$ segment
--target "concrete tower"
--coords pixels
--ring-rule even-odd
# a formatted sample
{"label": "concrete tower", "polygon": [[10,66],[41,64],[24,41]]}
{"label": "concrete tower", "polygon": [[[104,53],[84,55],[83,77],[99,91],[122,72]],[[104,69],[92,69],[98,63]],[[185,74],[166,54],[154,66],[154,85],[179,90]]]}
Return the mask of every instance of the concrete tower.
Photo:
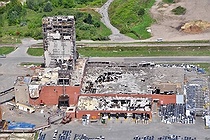
{"label": "concrete tower", "polygon": [[51,68],[60,66],[60,67],[65,64],[66,65],[71,68],[74,69],[77,57],[76,49],[76,45],[75,40],[76,42],[75,25],[75,21],[74,16],[56,16],[52,17],[44,17],[42,20],[43,38],[44,54],[44,58],[45,66],[47,67],[51,67]]}

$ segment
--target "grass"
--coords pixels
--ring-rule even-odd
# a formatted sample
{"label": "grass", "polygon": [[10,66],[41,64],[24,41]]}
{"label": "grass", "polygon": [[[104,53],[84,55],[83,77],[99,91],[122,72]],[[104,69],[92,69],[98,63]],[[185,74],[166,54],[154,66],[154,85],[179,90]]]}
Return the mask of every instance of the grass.
{"label": "grass", "polygon": [[[16,44],[21,43],[21,38],[16,36],[5,35],[1,37],[0,38],[0,44]],[[2,32],[6,31],[2,29],[2,31],[0,32]]]}
{"label": "grass", "polygon": [[44,52],[43,48],[29,48],[27,51],[28,54],[34,56],[43,56]]}
{"label": "grass", "polygon": [[[154,21],[151,17],[149,13],[149,10],[155,2],[155,0],[116,0],[112,2],[109,9],[109,16],[112,24],[120,30],[120,32],[135,39],[146,39],[150,37],[151,37],[151,35],[147,30],[146,28],[151,26],[151,25]],[[145,11],[143,14],[139,15],[138,16],[138,12],[140,9],[144,9]]]}
{"label": "grass", "polygon": [[15,49],[15,47],[5,46],[1,47],[0,48],[0,55],[5,54],[5,55],[10,53],[14,51]]}
{"label": "grass", "polygon": [[[138,57],[157,56],[210,56],[210,46],[206,46],[200,47],[201,46],[185,47],[171,47],[173,46],[167,47],[168,46],[158,47],[155,46],[151,47],[146,46],[144,47],[123,47],[119,46],[121,47],[87,47],[77,48],[80,55],[87,57]],[[27,52],[29,55],[38,56],[43,56],[43,48],[29,48]]]}
{"label": "grass", "polygon": [[137,57],[156,56],[210,56],[210,46],[204,47],[161,47],[150,47],[146,46],[144,47],[99,47],[101,48],[93,47],[88,47],[78,48],[80,55],[88,57]]}
{"label": "grass", "polygon": [[[143,18],[143,22],[138,24],[138,25],[131,28],[131,30],[135,31],[138,35],[139,33],[139,38],[142,39],[146,39],[151,37],[151,35],[146,29],[146,28],[151,26],[151,25],[154,21],[150,16],[148,13],[146,14],[141,18]],[[130,37],[132,37],[131,35]]]}

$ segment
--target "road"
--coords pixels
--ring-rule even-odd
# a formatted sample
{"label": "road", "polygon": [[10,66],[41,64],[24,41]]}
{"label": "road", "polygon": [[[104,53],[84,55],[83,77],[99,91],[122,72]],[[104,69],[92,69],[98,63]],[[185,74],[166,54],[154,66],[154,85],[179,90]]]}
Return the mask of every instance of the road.
{"label": "road", "polygon": [[[24,39],[23,41],[22,39],[22,44],[16,46],[17,48],[15,51],[7,55],[6,58],[0,58],[0,92],[1,92],[10,88],[13,86],[17,76],[23,76],[27,74],[31,74],[32,72],[33,71],[29,71],[29,69],[19,65],[22,62],[28,62],[43,63],[43,57],[38,57],[30,56],[26,53],[29,46],[42,42],[42,40],[37,41],[32,39]],[[90,56],[89,61],[107,61],[122,62],[126,62],[130,63],[135,62],[139,63],[143,61],[148,61],[158,63],[210,63],[210,57],[206,56],[167,56],[169,57],[163,56],[165,57],[117,57],[113,58],[99,57],[91,57]],[[186,45],[197,46],[207,46],[210,44],[206,43],[192,43],[188,44],[184,43],[181,45],[186,46]],[[11,96],[14,96],[10,94],[8,95],[2,96],[0,97],[0,101],[2,100],[3,101],[13,97]],[[166,45],[167,46],[171,45],[172,46],[177,44],[156,44],[162,46]],[[155,45],[153,44],[147,44],[148,46],[151,45]],[[114,44],[110,44],[108,45],[112,45]]]}

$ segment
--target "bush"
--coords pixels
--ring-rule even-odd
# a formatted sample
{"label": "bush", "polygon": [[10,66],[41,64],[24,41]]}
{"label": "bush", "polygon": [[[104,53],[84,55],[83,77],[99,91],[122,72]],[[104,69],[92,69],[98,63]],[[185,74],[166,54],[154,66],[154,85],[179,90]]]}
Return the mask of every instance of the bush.
{"label": "bush", "polygon": [[43,9],[44,12],[51,12],[53,8],[51,2],[49,0],[45,5]]}
{"label": "bush", "polygon": [[163,2],[168,3],[173,3],[175,1],[173,0],[163,0]]}
{"label": "bush", "polygon": [[35,0],[26,0],[26,6],[30,9],[36,11],[38,10],[38,5]]}
{"label": "bush", "polygon": [[145,13],[145,9],[143,8],[141,8],[139,9],[137,14],[139,15],[137,16],[143,16]]}
{"label": "bush", "polygon": [[186,12],[186,8],[179,6],[172,10],[172,12],[176,15],[184,15]]}
{"label": "bush", "polygon": [[91,14],[88,14],[88,15],[83,21],[88,24],[92,24],[93,22]]}

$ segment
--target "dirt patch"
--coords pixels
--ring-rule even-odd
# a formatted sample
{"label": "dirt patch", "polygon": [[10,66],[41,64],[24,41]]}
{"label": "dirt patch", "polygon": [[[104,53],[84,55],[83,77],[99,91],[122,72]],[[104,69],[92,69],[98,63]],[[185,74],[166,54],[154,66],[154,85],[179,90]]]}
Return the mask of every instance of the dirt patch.
{"label": "dirt patch", "polygon": [[[151,8],[150,12],[152,16],[156,21],[151,27],[152,34],[152,38],[148,39],[153,41],[158,39],[156,38],[163,38],[163,40],[168,41],[190,40],[208,40],[210,35],[210,30],[208,30],[210,21],[210,17],[208,13],[210,13],[210,9],[208,6],[210,2],[209,0],[179,0],[174,3],[170,4],[165,4],[160,0],[156,0],[156,1],[155,5]],[[179,6],[183,6],[182,7],[186,8],[186,13],[183,15],[175,15],[170,11],[173,9]]]}

